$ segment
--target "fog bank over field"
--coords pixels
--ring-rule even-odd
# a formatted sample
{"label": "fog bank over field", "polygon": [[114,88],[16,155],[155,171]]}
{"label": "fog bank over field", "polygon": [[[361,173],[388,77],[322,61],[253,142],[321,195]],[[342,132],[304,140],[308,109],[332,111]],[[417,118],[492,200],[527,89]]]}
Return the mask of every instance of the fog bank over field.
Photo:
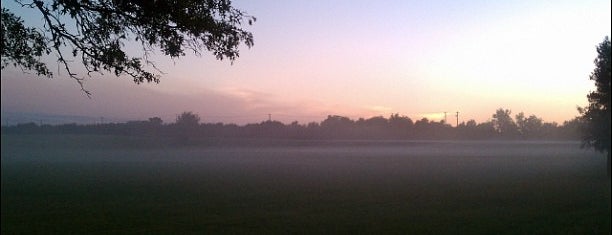
{"label": "fog bank over field", "polygon": [[595,151],[580,149],[579,142],[563,141],[412,141],[390,140],[297,140],[249,139],[219,141],[205,145],[179,146],[141,144],[142,140],[135,137],[80,135],[2,135],[2,232],[43,233],[47,232],[101,234],[116,233],[209,233],[220,234],[253,233],[281,234],[292,233],[372,233],[403,234],[407,233],[460,234],[538,233],[556,234],[571,230],[577,233],[608,234],[610,226],[610,186],[605,171],[605,157]]}
{"label": "fog bank over field", "polygon": [[[284,171],[303,170],[304,178],[323,169],[331,170],[336,169],[342,171],[353,168],[385,175],[387,169],[394,169],[398,172],[420,172],[425,176],[453,174],[466,175],[474,174],[484,176],[488,174],[546,174],[553,172],[565,174],[572,171],[594,170],[604,166],[602,155],[592,150],[581,149],[578,141],[436,141],[368,140],[315,140],[311,141],[289,140],[220,140],[201,146],[188,146],[180,147],[124,145],[109,138],[90,136],[65,136],[69,141],[50,140],[50,136],[35,136],[33,141],[30,136],[4,136],[2,162],[69,162],[117,164],[131,163],[154,164],[165,162],[172,164],[193,164],[208,168],[222,167],[231,171],[237,171],[241,168]],[[80,139],[101,138],[90,142],[84,142],[79,146],[69,147]],[[48,139],[50,143],[35,143],[37,138]]]}

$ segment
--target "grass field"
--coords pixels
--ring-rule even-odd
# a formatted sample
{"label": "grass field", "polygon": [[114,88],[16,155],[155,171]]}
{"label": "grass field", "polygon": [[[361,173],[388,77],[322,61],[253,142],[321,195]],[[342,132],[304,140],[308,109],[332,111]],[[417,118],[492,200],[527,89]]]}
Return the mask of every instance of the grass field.
{"label": "grass field", "polygon": [[577,143],[563,142],[330,142],[311,142],[285,141],[281,144],[264,141],[215,142],[204,147],[188,146],[179,147],[125,137],[63,135],[51,136],[2,135],[1,234],[285,234],[289,233],[320,234],[352,233],[363,234],[610,234],[610,181],[605,172],[605,158],[600,154],[579,149]]}

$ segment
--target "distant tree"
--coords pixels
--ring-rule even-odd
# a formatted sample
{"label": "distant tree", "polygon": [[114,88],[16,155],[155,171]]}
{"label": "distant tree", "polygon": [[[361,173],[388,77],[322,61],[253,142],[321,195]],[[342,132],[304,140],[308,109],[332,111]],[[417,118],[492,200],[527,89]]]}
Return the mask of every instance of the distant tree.
{"label": "distant tree", "polygon": [[477,125],[476,121],[472,119],[470,119],[465,125],[467,126],[465,127],[471,128],[475,128]]}
{"label": "distant tree", "polygon": [[254,125],[257,131],[256,133],[260,136],[267,137],[282,137],[285,132],[285,127],[286,127],[282,122],[274,120],[268,120],[260,123],[261,124]]}
{"label": "distant tree", "polygon": [[559,136],[564,139],[572,139],[576,140],[581,138],[582,136],[583,125],[584,125],[581,118],[577,117],[568,121],[564,121],[563,125],[560,128],[559,132]]}
{"label": "distant tree", "polygon": [[145,121],[146,125],[146,133],[150,136],[154,136],[156,137],[160,135],[162,128],[163,121],[161,118],[157,117],[152,117],[148,119],[148,123],[147,121]]}
{"label": "distant tree", "polygon": [[163,122],[163,120],[161,118],[157,117],[153,117],[148,119],[150,124],[156,126],[161,126]]}
{"label": "distant tree", "polygon": [[587,96],[589,103],[588,107],[579,108],[579,112],[581,113],[584,125],[584,131],[583,146],[587,147],[591,147],[601,152],[607,152],[607,170],[608,176],[610,176],[611,162],[610,150],[611,148],[611,113],[610,109],[611,101],[611,69],[612,58],[611,43],[608,37],[605,37],[604,41],[598,45],[597,49],[598,55],[594,62],[596,66],[589,79],[594,81],[597,89],[589,93]]}
{"label": "distant tree", "polygon": [[191,112],[184,112],[178,116],[174,125],[170,126],[174,132],[181,144],[190,144],[193,139],[199,132],[199,126],[200,118],[198,115]]}
{"label": "distant tree", "polygon": [[350,118],[342,116],[334,115],[328,115],[327,119],[321,122],[320,126],[324,128],[332,130],[337,129],[344,129],[352,127],[353,123],[354,123]]}
{"label": "distant tree", "polygon": [[[209,51],[219,60],[226,58],[233,60],[239,56],[238,46],[243,43],[250,48],[253,44],[253,34],[239,27],[246,21],[250,26],[256,19],[233,7],[230,0],[183,0],[179,1],[161,0],[130,1],[104,0],[76,1],[53,0],[49,1],[39,0],[17,1],[22,7],[34,9],[40,14],[43,24],[38,27],[27,27],[21,18],[4,7],[1,14],[2,22],[2,69],[9,65],[32,71],[41,76],[51,77],[54,75],[40,57],[53,54],[70,77],[77,80],[84,92],[82,80],[73,70],[70,61],[77,60],[83,65],[88,76],[92,73],[110,72],[117,76],[128,74],[135,83],[148,82],[159,82],[159,75],[145,70],[145,65],[155,66],[148,58],[152,49],[159,49],[167,56],[174,58],[184,56],[188,50],[199,56],[204,51]],[[126,51],[126,43],[139,43],[143,52],[142,56],[129,56]]]}
{"label": "distant tree", "polygon": [[441,139],[448,139],[453,137],[454,136],[453,131],[453,127],[449,124],[444,121],[445,120],[441,120],[437,122],[435,121],[430,121],[427,131],[428,138]]}
{"label": "distant tree", "polygon": [[526,126],[526,120],[525,116],[523,112],[519,112],[515,117],[515,122],[517,126],[518,131],[523,135],[524,130]]}
{"label": "distant tree", "polygon": [[414,124],[414,128],[415,128],[420,131],[425,131],[429,125],[429,120],[426,118],[424,117],[419,120],[417,120]]}
{"label": "distant tree", "polygon": [[382,116],[375,116],[364,120],[363,124],[369,127],[380,128],[382,128],[381,129],[386,127],[388,123],[388,120]]}
{"label": "distant tree", "polygon": [[495,134],[498,134],[492,121],[486,121],[488,122],[479,123],[476,127],[476,131],[478,138],[489,138],[495,136]]}
{"label": "distant tree", "polygon": [[307,124],[307,128],[312,129],[318,129],[320,126],[321,125],[317,122],[310,122]]}
{"label": "distant tree", "polygon": [[352,137],[352,132],[354,128],[354,121],[347,117],[335,115],[329,115],[325,120],[321,122],[320,127],[324,134],[323,135],[327,137],[341,137],[345,138]]}
{"label": "distant tree", "polygon": [[493,116],[492,123],[496,132],[505,137],[515,137],[518,133],[518,129],[515,122],[514,121],[511,116],[511,111],[507,109],[499,108]]}
{"label": "distant tree", "polygon": [[542,124],[541,131],[541,135],[545,137],[556,138],[558,135],[559,124],[555,122],[545,122]]}
{"label": "distant tree", "polygon": [[414,124],[412,120],[409,117],[405,116],[401,116],[398,114],[392,114],[389,119],[388,121],[389,123],[389,127],[396,138],[403,138],[407,137],[411,134],[410,132]]}
{"label": "distant tree", "polygon": [[455,131],[456,129],[457,138],[461,138],[470,139],[478,138],[477,129],[476,130],[477,125],[476,121],[472,119],[471,119],[466,122],[463,122],[456,126]]}
{"label": "distant tree", "polygon": [[175,123],[178,126],[197,127],[198,126],[200,121],[200,117],[198,115],[191,112],[184,112],[178,116]]}
{"label": "distant tree", "polygon": [[426,118],[424,117],[414,122],[413,129],[414,133],[413,134],[417,137],[425,137],[429,134],[430,134],[429,128],[430,126],[430,121]]}
{"label": "distant tree", "polygon": [[376,116],[366,119],[360,118],[355,124],[353,128],[355,133],[353,137],[364,138],[368,137],[377,139],[382,138],[388,137],[391,135],[389,131],[389,123],[387,119],[382,116]]}
{"label": "distant tree", "polygon": [[525,118],[524,114],[525,113],[521,112],[520,113],[516,115],[516,123],[518,130],[518,131],[522,137],[527,139],[536,137],[542,134],[541,131],[543,123],[542,119],[541,119],[534,115],[530,115],[529,117]]}
{"label": "distant tree", "polygon": [[403,129],[405,128],[409,128],[414,124],[412,120],[409,117],[405,116],[401,116],[398,114],[392,114],[389,119],[389,125],[393,128],[399,128]]}

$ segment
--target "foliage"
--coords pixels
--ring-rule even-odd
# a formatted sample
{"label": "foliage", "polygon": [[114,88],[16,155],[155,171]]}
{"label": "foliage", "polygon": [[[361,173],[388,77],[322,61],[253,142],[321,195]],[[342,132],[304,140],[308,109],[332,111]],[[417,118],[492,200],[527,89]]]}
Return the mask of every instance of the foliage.
{"label": "foliage", "polygon": [[582,116],[584,134],[583,139],[583,146],[587,147],[591,147],[601,152],[607,152],[607,172],[609,177],[611,174],[611,113],[610,107],[611,99],[611,90],[612,58],[611,44],[608,37],[605,37],[604,41],[597,46],[598,57],[594,60],[595,68],[589,78],[595,82],[596,90],[591,92],[587,96],[590,105],[586,107],[578,109]]}
{"label": "foliage", "polygon": [[195,127],[199,126],[200,118],[198,115],[191,112],[183,112],[182,114],[177,117],[176,122],[175,124],[178,126]]}
{"label": "foliage", "polygon": [[607,36],[601,44],[597,48],[598,55],[594,62],[596,66],[589,79],[594,81],[597,89],[589,93],[587,96],[589,103],[588,107],[579,108],[584,123],[585,132],[583,143],[585,146],[592,147],[599,151],[605,151],[610,153],[611,143],[611,114],[610,110],[611,88],[611,71],[612,55],[610,39]]}
{"label": "foliage", "polygon": [[[295,121],[289,124],[271,120],[239,126],[235,124],[211,123],[200,123],[200,116],[191,112],[184,112],[177,116],[176,123],[164,124],[161,119],[157,117],[151,118],[147,121],[132,121],[125,123],[114,123],[87,125],[66,124],[55,126],[30,123],[2,127],[2,133],[6,134],[51,133],[90,134],[162,136],[178,137],[182,141],[194,141],[199,138],[264,138],[287,139],[373,139],[440,140],[444,139],[479,140],[517,140],[522,139],[535,140],[539,139],[558,140],[579,140],[578,128],[580,124],[578,119],[566,122],[562,125],[545,122],[534,115],[524,118],[522,112],[517,117],[518,125],[510,126],[514,128],[499,133],[492,121],[480,123],[470,120],[453,127],[441,121],[433,121],[423,118],[413,123],[409,117],[393,114],[388,118],[378,116],[366,119],[360,118],[356,121],[344,116],[331,115],[321,122],[313,122],[306,124],[301,124]],[[506,122],[514,123],[513,119],[508,114]],[[505,114],[511,111],[499,108]]]}
{"label": "foliage", "polygon": [[507,136],[513,136],[517,134],[517,129],[518,131],[516,124],[512,118],[511,115],[511,111],[507,109],[505,110],[500,108],[496,112],[492,117],[493,117],[492,123],[493,123],[495,129],[499,134]]}
{"label": "foliage", "polygon": [[542,119],[534,115],[530,115],[529,117],[525,118],[524,112],[520,112],[520,113],[516,115],[516,124],[518,128],[518,132],[519,132],[521,136],[526,137],[524,138],[536,137],[537,133],[540,133],[543,126],[543,122]]}
{"label": "foliage", "polygon": [[[147,58],[154,49],[159,49],[167,56],[174,58],[185,56],[188,50],[199,56],[205,50],[209,51],[219,60],[227,58],[233,61],[239,56],[238,46],[243,43],[250,48],[253,44],[253,34],[239,27],[246,21],[250,26],[256,19],[233,7],[230,0],[132,1],[99,0],[87,1],[73,1],[57,0],[51,1],[33,0],[27,3],[18,1],[22,7],[34,9],[41,14],[44,26],[40,28],[26,27],[21,19],[2,7],[2,69],[9,64],[49,77],[53,76],[45,63],[41,60],[41,56],[48,55],[53,52],[70,77],[76,79],[83,89],[82,79],[71,68],[72,58],[80,61],[88,74],[110,72],[117,76],[126,74],[132,77],[135,83],[150,82],[159,82],[159,75],[146,70],[145,66],[149,65],[155,68],[155,64]],[[141,44],[143,56],[129,56],[126,50],[126,44],[133,46],[133,42]]]}
{"label": "foliage", "polygon": [[163,120],[161,118],[157,117],[153,117],[148,119],[151,124],[155,126],[161,126],[163,122]]}
{"label": "foliage", "polygon": [[6,9],[2,7],[1,16],[1,24],[2,34],[1,51],[2,57],[1,68],[4,69],[7,65],[20,66],[24,69],[36,71],[37,75],[51,77],[52,74],[43,62],[39,61],[38,57],[49,54],[52,50],[46,46],[46,37],[34,28],[28,28],[23,25],[23,21],[17,16],[13,14]]}

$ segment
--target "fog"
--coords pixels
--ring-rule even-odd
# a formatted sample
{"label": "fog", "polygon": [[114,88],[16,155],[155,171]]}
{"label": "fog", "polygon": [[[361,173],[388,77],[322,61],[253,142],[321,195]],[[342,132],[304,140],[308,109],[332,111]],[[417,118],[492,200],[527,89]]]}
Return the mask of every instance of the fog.
{"label": "fog", "polygon": [[24,148],[3,145],[2,165],[14,162],[61,163],[61,162],[86,164],[103,163],[109,166],[124,164],[146,165],[151,164],[164,164],[178,166],[198,166],[203,172],[210,169],[263,174],[277,174],[281,178],[286,174],[304,178],[328,176],[351,178],[356,177],[422,177],[431,178],[443,176],[454,177],[493,177],[531,175],[569,174],[584,171],[597,171],[605,165],[605,159],[601,154],[591,150],[580,148],[580,143],[571,141],[407,141],[290,141],[280,145],[262,141],[253,141],[237,146],[230,146],[222,144],[204,147],[160,148],[110,148],[106,146],[91,149],[65,148],[60,147]]}
{"label": "fog", "polygon": [[605,169],[605,157],[597,152],[581,149],[579,142],[423,141],[293,141],[255,140],[232,143],[219,142],[205,146],[154,146],[142,147],[119,144],[115,139],[91,136],[55,136],[2,135],[2,231],[33,233],[85,233],[90,234],[125,233],[293,233],[297,232],[316,233],[386,233],[483,234],[513,231],[555,233],[567,230],[609,232],[609,183]]}

